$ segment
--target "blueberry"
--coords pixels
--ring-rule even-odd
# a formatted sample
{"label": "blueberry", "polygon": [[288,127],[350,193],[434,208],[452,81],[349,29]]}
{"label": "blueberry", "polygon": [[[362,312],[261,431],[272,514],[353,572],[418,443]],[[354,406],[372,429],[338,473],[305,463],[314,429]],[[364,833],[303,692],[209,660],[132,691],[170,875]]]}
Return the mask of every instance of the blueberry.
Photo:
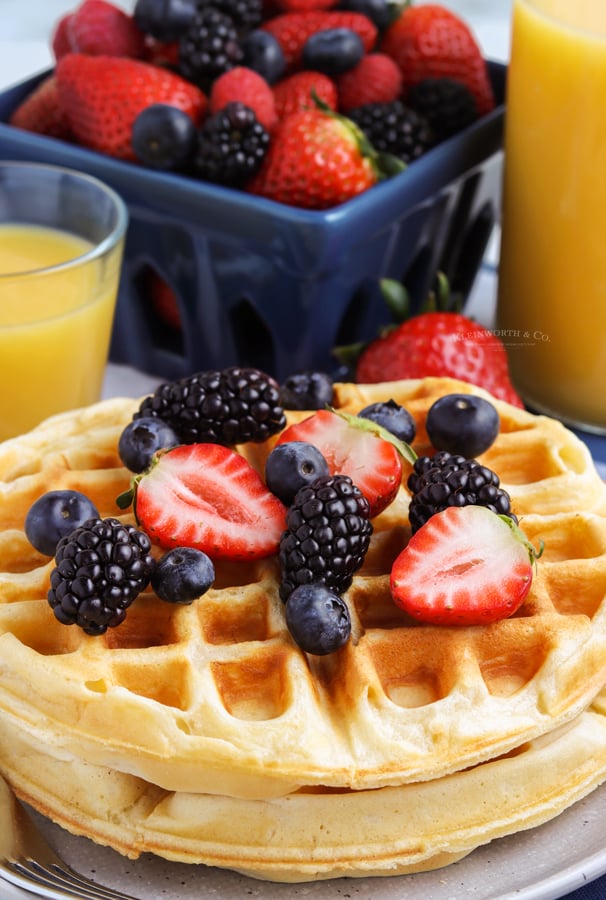
{"label": "blueberry", "polygon": [[334,393],[332,378],[324,372],[307,371],[296,373],[286,378],[280,388],[280,397],[283,408],[294,410],[306,410],[323,409],[328,405],[332,405]]}
{"label": "blueberry", "polygon": [[409,444],[413,442],[416,432],[416,426],[412,415],[403,407],[391,398],[390,400],[383,402],[378,402],[371,404],[360,411],[358,415],[374,422],[392,433],[400,440]]}
{"label": "blueberry", "polygon": [[325,655],[333,652],[345,644],[351,635],[351,622],[348,607],[339,595],[321,584],[306,584],[295,588],[287,599],[285,612],[287,626],[291,635],[299,647],[306,652],[316,655]]}
{"label": "blueberry", "polygon": [[265,469],[265,478],[268,489],[274,494],[287,506],[291,504],[298,490],[302,487],[313,482],[318,478],[329,474],[329,469],[327,461],[319,449],[310,443],[302,441],[292,441],[276,445],[267,458]]}
{"label": "blueberry", "polygon": [[338,7],[340,9],[363,14],[375,24],[380,31],[385,30],[395,19],[394,10],[400,8],[385,0],[341,0]]}
{"label": "blueberry", "polygon": [[197,135],[196,127],[190,116],[182,110],[168,104],[156,103],[144,108],[137,116],[133,124],[131,140],[132,148],[139,162],[148,167],[165,171],[177,171],[183,169],[193,156]]}
{"label": "blueberry", "polygon": [[25,521],[25,534],[34,548],[46,556],[54,556],[58,542],[88,520],[99,516],[97,509],[91,500],[81,492],[74,490],[56,490],[45,493],[34,502],[27,513]]}
{"label": "blueberry", "polygon": [[197,7],[197,0],[137,0],[133,12],[134,21],[140,30],[163,42],[171,42],[176,40],[193,20]]}
{"label": "blueberry", "polygon": [[499,430],[499,416],[493,404],[483,398],[466,394],[448,394],[435,401],[427,412],[426,427],[428,436],[433,446],[438,450],[443,450],[469,458],[474,458],[488,449],[497,437]]}
{"label": "blueberry", "polygon": [[363,57],[365,52],[362,40],[358,34],[349,28],[332,28],[315,32],[305,42],[302,53],[302,64],[303,68],[319,71],[330,76],[335,76],[356,66]]}
{"label": "blueberry", "polygon": [[286,61],[280,44],[272,34],[261,29],[254,29],[241,39],[241,44],[243,55],[242,64],[252,69],[262,76],[270,84],[275,84],[284,74],[286,67]]}
{"label": "blueberry", "polygon": [[124,429],[119,438],[118,447],[119,456],[126,468],[133,472],[138,473],[142,472],[148,468],[152,460],[154,453],[161,449],[166,449],[177,445],[181,442],[173,428],[157,417],[150,416],[137,418],[130,422]]}
{"label": "blueberry", "polygon": [[151,578],[151,586],[160,599],[171,603],[190,604],[197,598],[203,595],[213,583],[215,578],[214,566],[210,558],[203,552],[197,549],[188,547],[177,547],[168,551],[159,559]]}

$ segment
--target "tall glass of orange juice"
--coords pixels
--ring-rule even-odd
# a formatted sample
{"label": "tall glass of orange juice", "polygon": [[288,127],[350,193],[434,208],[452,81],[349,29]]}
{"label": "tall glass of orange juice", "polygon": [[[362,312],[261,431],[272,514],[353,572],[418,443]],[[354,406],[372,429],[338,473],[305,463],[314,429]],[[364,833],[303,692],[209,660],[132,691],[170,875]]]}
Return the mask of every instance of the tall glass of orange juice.
{"label": "tall glass of orange juice", "polygon": [[590,431],[606,431],[606,0],[514,0],[510,65],[508,71],[505,140],[502,239],[496,326],[508,346],[513,382],[529,406]]}
{"label": "tall glass of orange juice", "polygon": [[94,178],[64,168],[37,164],[1,161],[0,166],[0,384],[0,441],[24,432],[51,415],[99,400],[108,355],[128,217],[125,204],[115,192]]}

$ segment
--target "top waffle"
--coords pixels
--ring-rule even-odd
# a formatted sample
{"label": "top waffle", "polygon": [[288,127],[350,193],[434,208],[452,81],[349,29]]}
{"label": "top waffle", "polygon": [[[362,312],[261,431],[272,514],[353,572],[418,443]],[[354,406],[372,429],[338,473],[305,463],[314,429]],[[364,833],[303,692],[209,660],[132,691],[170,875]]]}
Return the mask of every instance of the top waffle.
{"label": "top waffle", "polygon": [[[495,401],[501,420],[501,434],[482,460],[496,470],[529,539],[546,544],[529,597],[515,616],[485,627],[447,628],[415,624],[391,601],[388,582],[391,563],[409,537],[406,490],[375,521],[370,551],[345,598],[352,614],[352,641],[328,657],[308,657],[295,645],[286,628],[275,559],[252,564],[219,564],[215,586],[191,606],[166,605],[147,590],[130,608],[125,623],[97,638],[56,622],[46,600],[51,564],[32,549],[23,532],[24,517],[34,499],[49,489],[72,487],[89,495],[102,515],[117,515],[116,498],[130,483],[117,455],[117,438],[137,406],[133,400],[114,400],[49,420],[31,433],[0,445],[0,719],[53,751],[141,777],[165,789],[253,798],[278,796],[312,784],[359,790],[435,778],[501,754],[570,720],[590,703],[606,679],[606,491],[583,444],[559,423]],[[353,412],[378,399],[394,399],[406,406],[417,420],[417,453],[428,450],[424,424],[425,412],[437,397],[451,391],[483,392],[443,378],[373,386],[337,385],[336,406]],[[271,447],[253,445],[240,448],[259,468]]]}

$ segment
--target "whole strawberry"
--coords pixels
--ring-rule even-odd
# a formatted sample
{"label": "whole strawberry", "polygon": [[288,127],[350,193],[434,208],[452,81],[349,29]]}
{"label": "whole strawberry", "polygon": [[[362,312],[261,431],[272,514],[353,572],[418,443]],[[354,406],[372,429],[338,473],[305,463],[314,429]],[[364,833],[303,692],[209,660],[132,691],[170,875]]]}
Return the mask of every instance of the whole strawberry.
{"label": "whole strawberry", "polygon": [[405,92],[413,85],[428,77],[448,77],[459,81],[466,85],[475,98],[478,115],[484,115],[494,108],[495,102],[486,64],[475,38],[467,24],[457,15],[439,4],[427,4],[418,6],[410,5],[405,7],[392,25],[386,30],[380,45],[381,50],[393,58],[399,66],[403,77],[403,87]]}
{"label": "whole strawberry", "polygon": [[498,337],[474,321],[458,312],[425,312],[407,320],[370,343],[362,352],[356,366],[356,380],[360,383],[373,383],[403,379],[415,379],[431,376],[456,378],[484,388],[494,396],[519,407],[523,405],[510,381],[506,348]]}
{"label": "whole strawberry", "polygon": [[66,32],[71,51],[97,55],[121,56],[139,58],[145,54],[145,38],[135,23],[133,17],[107,0],[84,0],[67,19]]}
{"label": "whole strawberry", "polygon": [[329,29],[345,28],[354,31],[362,41],[365,52],[369,52],[374,48],[377,38],[378,30],[372,21],[365,15],[344,10],[311,10],[300,12],[287,12],[266,21],[261,27],[275,37],[283,52],[287,66],[287,71],[291,72],[299,68],[304,45],[309,37],[317,32]]}
{"label": "whole strawberry", "polygon": [[77,53],[64,55],[57,63],[56,72],[59,99],[75,137],[82,145],[117,158],[134,161],[135,155],[131,145],[132,126],[140,112],[153,104],[160,103],[175,106],[190,115],[195,124],[199,124],[207,105],[207,99],[201,90],[174,73],[141,61],[123,57],[95,56]]}
{"label": "whole strawberry", "polygon": [[51,74],[44,78],[36,87],[15,109],[10,116],[9,123],[13,126],[31,132],[64,140],[71,140],[73,136],[66,116],[60,104],[55,74]]}
{"label": "whole strawberry", "polygon": [[375,185],[382,176],[378,163],[379,158],[354,123],[332,112],[317,108],[304,110],[287,116],[276,128],[270,147],[261,168],[248,187],[250,192],[290,205],[311,209],[325,209],[347,201]]}

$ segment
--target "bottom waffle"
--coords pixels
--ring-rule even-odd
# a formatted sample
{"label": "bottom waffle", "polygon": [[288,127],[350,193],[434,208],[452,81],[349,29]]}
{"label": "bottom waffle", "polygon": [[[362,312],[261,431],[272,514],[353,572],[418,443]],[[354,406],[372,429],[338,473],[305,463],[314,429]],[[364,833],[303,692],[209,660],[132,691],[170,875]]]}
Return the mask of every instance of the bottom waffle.
{"label": "bottom waffle", "polygon": [[84,835],[133,859],[147,851],[169,860],[233,869],[251,877],[289,883],[333,878],[402,875],[446,866],[490,841],[546,823],[606,780],[606,694],[602,694],[590,709],[562,728],[529,742],[506,755],[434,781],[363,791],[334,791],[316,788],[269,800],[246,800],[216,795],[169,792],[139,778],[70,757],[51,756],[4,720],[0,728],[0,765],[18,795],[75,835]]}

